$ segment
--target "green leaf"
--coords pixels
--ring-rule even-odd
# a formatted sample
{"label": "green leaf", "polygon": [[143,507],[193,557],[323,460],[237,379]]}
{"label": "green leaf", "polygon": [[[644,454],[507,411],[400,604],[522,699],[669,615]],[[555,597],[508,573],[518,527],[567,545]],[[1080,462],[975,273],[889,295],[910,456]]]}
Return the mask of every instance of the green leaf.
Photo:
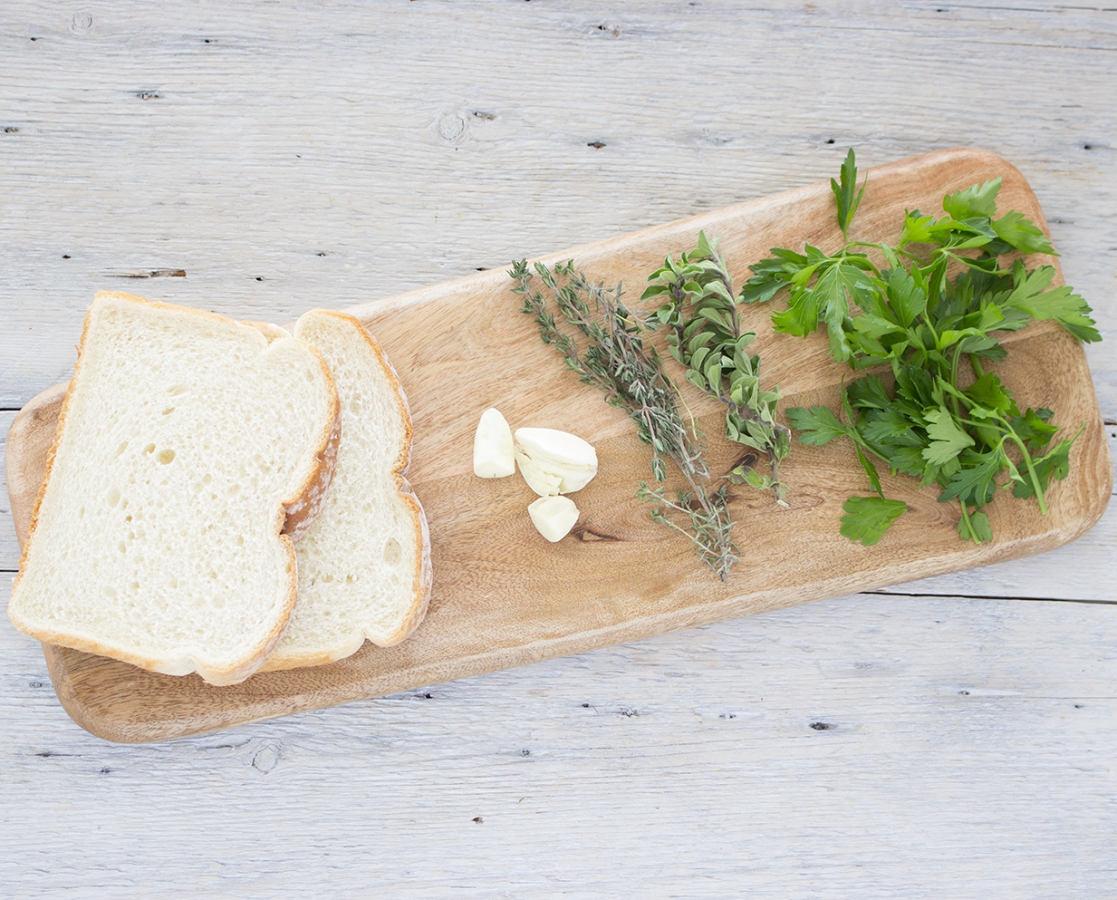
{"label": "green leaf", "polygon": [[1039,253],[1054,254],[1054,249],[1040,228],[1017,211],[1010,211],[1002,217],[992,221],[992,228],[999,237],[1013,248],[1025,253]]}
{"label": "green leaf", "polygon": [[841,520],[840,533],[849,539],[860,542],[865,546],[872,546],[879,542],[887,528],[908,509],[903,501],[889,500],[879,497],[850,497],[843,506],[845,514]]}
{"label": "green leaf", "polygon": [[922,449],[924,443],[913,431],[914,423],[893,406],[874,414],[858,427],[863,438],[871,444],[880,444],[884,442],[891,444],[897,443],[896,439],[902,438],[904,443],[910,443]]}
{"label": "green leaf", "polygon": [[968,506],[982,506],[991,501],[996,490],[995,477],[1005,469],[1001,451],[991,451],[981,454],[966,449],[961,457],[962,467],[954,473],[938,498],[939,502],[947,502],[953,499],[958,499]]}
{"label": "green leaf", "polygon": [[926,311],[927,303],[926,290],[917,284],[915,279],[901,268],[883,273],[886,279],[886,294],[899,324],[906,328],[910,326],[912,322]]}
{"label": "green leaf", "polygon": [[1050,283],[1055,273],[1053,266],[1041,266],[1029,272],[1025,270],[1022,262],[1017,261],[1013,271],[1015,287],[1002,305],[1021,310],[1038,320],[1057,319],[1064,328],[1081,340],[1088,342],[1100,341],[1101,337],[1090,315],[1092,311],[1083,298],[1074,292],[1071,287],[1064,285],[1048,290],[1044,290]]}
{"label": "green leaf", "polygon": [[837,219],[843,235],[847,235],[849,226],[861,201],[865,188],[864,182],[859,193],[857,189],[857,172],[854,149],[850,148],[842,165],[840,173],[841,182],[831,178],[831,188],[837,202]]}
{"label": "green leaf", "polygon": [[931,410],[925,413],[925,417],[928,422],[927,431],[932,443],[922,451],[923,458],[930,464],[940,466],[956,458],[963,449],[974,445],[974,441],[956,422],[951,414],[944,406],[936,410]]}
{"label": "green leaf", "polygon": [[818,327],[822,298],[814,289],[803,288],[792,292],[788,309],[773,314],[772,319],[774,331],[804,337],[811,333]]}
{"label": "green leaf", "polygon": [[1045,409],[1034,410],[1029,408],[1024,414],[1013,417],[1010,421],[1012,429],[1020,439],[1024,441],[1030,452],[1039,452],[1044,449],[1060,428],[1048,421],[1053,415],[1051,410]]}
{"label": "green leaf", "polygon": [[809,409],[798,407],[787,410],[786,415],[791,427],[800,432],[799,442],[814,446],[821,446],[838,437],[849,436],[851,428],[843,424],[827,407],[816,406]]}
{"label": "green leaf", "polygon": [[[993,541],[993,534],[990,521],[984,512],[976,511],[969,514],[969,527],[967,528],[966,518],[962,517],[959,522],[958,533],[963,540],[973,540],[977,543]],[[973,529],[972,535],[969,528]]]}
{"label": "green leaf", "polygon": [[933,216],[923,216],[919,210],[905,211],[905,218],[899,244],[901,248],[910,243],[932,243],[934,239],[931,228],[935,221]]}
{"label": "green leaf", "polygon": [[886,410],[892,405],[883,383],[877,375],[867,375],[849,384],[846,393],[851,405],[856,408]]}
{"label": "green leaf", "polygon": [[962,220],[979,217],[992,217],[996,211],[996,198],[1003,180],[998,178],[946,196],[943,201],[943,208],[954,220]]}
{"label": "green leaf", "polygon": [[1007,416],[1014,413],[1015,405],[1010,393],[1004,388],[998,376],[993,373],[985,373],[964,390],[964,395],[981,407]]}
{"label": "green leaf", "polygon": [[[1055,446],[1048,454],[1037,460],[1033,460],[1033,466],[1042,491],[1046,493],[1051,480],[1063,480],[1069,472],[1069,453],[1078,435],[1071,439],[1065,439]],[[1030,478],[1026,477],[1014,485],[1013,496],[1019,498],[1027,498],[1034,494],[1034,487]]]}

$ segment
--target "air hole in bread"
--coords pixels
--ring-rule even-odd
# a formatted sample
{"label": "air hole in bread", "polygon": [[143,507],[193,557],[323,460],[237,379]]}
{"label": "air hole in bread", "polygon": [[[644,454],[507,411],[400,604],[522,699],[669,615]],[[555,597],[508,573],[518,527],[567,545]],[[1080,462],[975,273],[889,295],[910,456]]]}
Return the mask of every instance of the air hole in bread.
{"label": "air hole in bread", "polygon": [[165,409],[164,409],[162,413],[165,416],[172,414],[174,411],[174,407],[169,407]]}
{"label": "air hole in bread", "polygon": [[109,491],[107,497],[107,501],[110,508],[115,506],[120,502],[121,494],[119,490],[114,486]]}
{"label": "air hole in bread", "polygon": [[189,389],[184,385],[177,384],[167,387],[167,393],[173,396],[178,396],[186,393]]}
{"label": "air hole in bread", "polygon": [[116,455],[119,457],[124,453],[128,445],[128,441],[124,441],[118,446]]}
{"label": "air hole in bread", "polygon": [[175,450],[167,448],[159,452],[157,459],[160,464],[166,465],[172,463],[176,455]]}
{"label": "air hole in bread", "polygon": [[398,565],[402,557],[402,548],[399,542],[396,538],[391,538],[385,543],[383,553],[384,561],[390,565]]}
{"label": "air hole in bread", "polygon": [[211,474],[207,473],[202,477],[202,483],[205,485],[209,485],[212,480]]}
{"label": "air hole in bread", "polygon": [[154,443],[150,443],[145,446],[143,450],[144,454],[150,454],[154,453],[155,447]]}

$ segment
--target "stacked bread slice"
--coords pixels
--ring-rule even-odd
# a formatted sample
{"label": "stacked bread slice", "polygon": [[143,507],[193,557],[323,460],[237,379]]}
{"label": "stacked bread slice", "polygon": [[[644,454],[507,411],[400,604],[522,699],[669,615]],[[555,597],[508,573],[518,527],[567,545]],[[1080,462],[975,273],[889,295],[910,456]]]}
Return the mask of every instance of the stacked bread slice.
{"label": "stacked bread slice", "polygon": [[91,307],[9,606],[15,626],[42,640],[119,659],[156,672],[179,675],[195,672],[212,684],[235,684],[258,670],[328,662],[356,651],[366,636],[383,645],[400,640],[422,619],[430,586],[429,544],[423,512],[404,478],[411,438],[409,415],[395,372],[357,320],[337,313],[311,312],[296,326],[296,335],[121,294],[101,292]]}

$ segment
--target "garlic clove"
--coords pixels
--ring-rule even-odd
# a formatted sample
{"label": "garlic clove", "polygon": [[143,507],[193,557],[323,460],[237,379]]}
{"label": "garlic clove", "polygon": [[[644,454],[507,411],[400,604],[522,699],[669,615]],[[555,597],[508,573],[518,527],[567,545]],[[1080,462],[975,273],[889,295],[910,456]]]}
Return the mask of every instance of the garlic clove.
{"label": "garlic clove", "polygon": [[517,446],[515,450],[515,458],[522,476],[530,488],[541,497],[559,495],[562,481],[561,473],[551,472],[536,464],[532,459],[521,452]]}
{"label": "garlic clove", "polygon": [[528,506],[528,513],[537,530],[547,540],[553,543],[562,540],[571,530],[579,518],[579,512],[573,501],[563,496],[549,496],[539,498]]}
{"label": "garlic clove", "polygon": [[569,493],[582,489],[596,474],[598,465],[596,452],[592,445],[575,435],[554,429],[538,428],[519,428],[515,434],[516,455],[524,472],[524,464],[520,457],[528,459],[537,470],[560,477],[557,493]]}
{"label": "garlic clove", "polygon": [[511,430],[504,416],[494,407],[485,411],[480,418],[475,434],[473,450],[473,462],[475,475],[484,478],[497,478],[512,475],[515,471],[514,445]]}
{"label": "garlic clove", "polygon": [[515,433],[515,441],[525,453],[538,462],[548,461],[564,466],[583,467],[597,469],[597,457],[593,446],[581,438],[553,428],[518,428]]}

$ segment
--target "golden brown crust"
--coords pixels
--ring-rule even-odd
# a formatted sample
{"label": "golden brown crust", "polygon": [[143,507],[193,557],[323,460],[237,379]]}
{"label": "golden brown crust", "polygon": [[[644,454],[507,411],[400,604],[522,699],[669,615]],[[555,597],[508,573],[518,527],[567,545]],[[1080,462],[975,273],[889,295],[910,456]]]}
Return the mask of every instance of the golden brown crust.
{"label": "golden brown crust", "polygon": [[342,419],[338,408],[326,445],[317,455],[317,475],[305,493],[294,504],[285,504],[286,519],[283,528],[283,534],[288,535],[296,542],[306,535],[315,517],[321,510],[329,491],[336,465],[338,450],[342,434]]}
{"label": "golden brown crust", "polygon": [[[330,411],[315,454],[315,463],[300,487],[277,510],[275,530],[287,557],[288,588],[281,615],[261,645],[251,656],[235,666],[209,667],[202,665],[191,656],[179,660],[153,659],[82,637],[59,632],[23,621],[9,601],[9,617],[19,629],[43,642],[110,657],[152,671],[168,674],[188,674],[195,671],[207,682],[216,685],[238,684],[254,673],[273,650],[281,637],[297,598],[297,564],[293,538],[286,533],[289,518],[287,510],[291,507],[303,507],[302,516],[308,528],[312,509],[316,512],[332,477],[340,431],[340,406],[334,381],[328,366],[318,351],[306,342],[300,342],[309,348],[320,365],[331,393]],[[26,566],[37,526],[42,502],[50,480],[58,447],[75,390],[79,382],[93,309],[87,310],[77,351],[74,374],[68,385],[59,414],[55,435],[47,457],[43,480],[38,490],[20,559],[20,570],[13,580],[12,596]],[[219,320],[223,323],[242,324],[230,318],[214,313],[146,299],[138,296],[116,291],[98,291],[94,299],[110,297]],[[260,327],[256,327],[269,342],[279,337]],[[300,528],[297,521],[292,530]]]}

